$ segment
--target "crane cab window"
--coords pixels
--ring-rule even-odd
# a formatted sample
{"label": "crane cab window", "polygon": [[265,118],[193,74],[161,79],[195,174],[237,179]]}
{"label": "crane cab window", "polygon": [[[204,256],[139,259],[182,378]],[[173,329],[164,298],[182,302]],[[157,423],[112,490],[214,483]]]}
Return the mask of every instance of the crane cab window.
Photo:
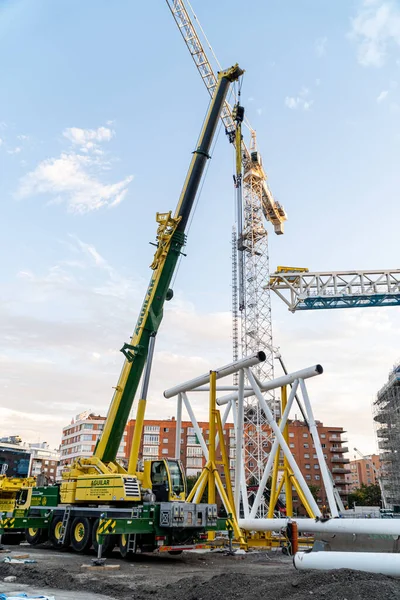
{"label": "crane cab window", "polygon": [[170,474],[172,491],[177,495],[185,491],[183,476],[181,469],[177,461],[168,461],[168,465]]}
{"label": "crane cab window", "polygon": [[158,484],[168,484],[168,477],[166,467],[164,461],[154,461],[152,464],[151,477],[152,483],[157,485]]}

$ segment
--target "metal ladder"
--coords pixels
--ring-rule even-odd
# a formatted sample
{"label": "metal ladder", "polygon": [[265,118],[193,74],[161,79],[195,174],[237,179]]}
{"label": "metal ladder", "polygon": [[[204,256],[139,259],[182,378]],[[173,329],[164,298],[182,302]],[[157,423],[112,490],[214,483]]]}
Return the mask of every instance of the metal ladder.
{"label": "metal ladder", "polygon": [[[137,551],[137,545],[136,534],[129,534],[128,537],[128,546],[127,544],[128,554],[129,552],[136,553]],[[132,509],[131,518],[134,519],[138,518],[140,514],[140,510],[136,507]]]}
{"label": "metal ladder", "polygon": [[65,539],[68,528],[70,517],[71,510],[71,506],[69,505],[68,505],[65,510],[63,516],[60,533],[61,533],[58,543],[59,545],[63,544]]}

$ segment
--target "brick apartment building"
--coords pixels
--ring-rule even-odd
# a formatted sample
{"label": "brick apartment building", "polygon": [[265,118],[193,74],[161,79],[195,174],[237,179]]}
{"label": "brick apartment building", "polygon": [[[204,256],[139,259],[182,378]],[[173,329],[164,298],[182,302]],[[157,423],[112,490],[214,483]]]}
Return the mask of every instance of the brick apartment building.
{"label": "brick apartment building", "polygon": [[[61,444],[61,465],[68,465],[76,456],[88,456],[92,454],[97,440],[104,426],[105,417],[84,413],[76,417],[73,423],[63,428],[63,436]],[[289,446],[308,484],[318,488],[317,501],[321,507],[328,504],[323,485],[322,478],[313,442],[307,426],[301,420],[289,421]],[[345,505],[348,493],[346,475],[350,473],[349,459],[342,456],[348,451],[343,438],[344,430],[340,427],[327,427],[317,421],[318,430],[327,465],[333,476],[337,488]],[[175,458],[176,419],[145,420],[139,455],[139,459]],[[185,421],[181,422],[180,440],[180,457],[187,476],[198,476],[205,464],[205,458],[191,422]],[[234,472],[236,449],[233,423],[227,423],[224,428],[225,445],[228,453],[231,480],[234,481]],[[130,420],[126,427],[118,458],[126,463],[130,454],[135,424],[135,420]],[[208,422],[198,422],[207,444],[209,431]],[[293,493],[293,506],[300,514],[304,513],[294,490]],[[266,462],[270,447],[267,443],[263,462]],[[254,460],[249,452],[248,460]],[[248,444],[253,443],[249,437]],[[248,456],[245,446],[245,457]],[[222,465],[219,469],[222,475]]]}
{"label": "brick apartment building", "polygon": [[351,460],[349,465],[350,469],[350,472],[348,476],[348,480],[349,492],[352,492],[360,488],[362,484],[369,485],[378,484],[378,475],[381,466],[379,457],[376,453],[359,459]]}

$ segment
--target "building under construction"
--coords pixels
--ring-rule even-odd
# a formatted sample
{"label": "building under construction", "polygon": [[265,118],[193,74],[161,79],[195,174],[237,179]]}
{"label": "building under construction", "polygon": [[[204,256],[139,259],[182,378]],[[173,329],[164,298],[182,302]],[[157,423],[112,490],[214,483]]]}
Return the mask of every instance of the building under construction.
{"label": "building under construction", "polygon": [[388,381],[381,389],[378,393],[376,399],[373,404],[374,417],[377,427],[378,446],[380,450],[381,470],[382,485],[387,505],[397,511],[400,511],[400,363],[397,363],[389,374]]}

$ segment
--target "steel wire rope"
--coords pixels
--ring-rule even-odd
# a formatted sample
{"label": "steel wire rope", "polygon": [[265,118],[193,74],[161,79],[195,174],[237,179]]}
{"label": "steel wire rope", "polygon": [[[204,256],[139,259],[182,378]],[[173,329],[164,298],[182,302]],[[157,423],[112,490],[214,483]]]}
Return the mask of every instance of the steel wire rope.
{"label": "steel wire rope", "polygon": [[[189,234],[192,224],[198,205],[203,189],[204,185],[211,162],[211,160],[208,160],[206,166],[204,174],[201,181],[200,188],[196,195],[193,209],[189,218],[187,229],[187,235]],[[222,121],[219,119],[217,127],[217,131],[214,139],[210,153],[210,159],[212,158],[214,153],[215,147],[218,141],[222,126]],[[178,262],[173,278],[171,282],[171,289],[174,285],[181,265],[183,254],[181,253]],[[233,92],[232,88],[229,93],[229,96],[231,96]],[[205,116],[203,120],[203,126],[205,121]],[[210,104],[212,100],[211,98]]]}

